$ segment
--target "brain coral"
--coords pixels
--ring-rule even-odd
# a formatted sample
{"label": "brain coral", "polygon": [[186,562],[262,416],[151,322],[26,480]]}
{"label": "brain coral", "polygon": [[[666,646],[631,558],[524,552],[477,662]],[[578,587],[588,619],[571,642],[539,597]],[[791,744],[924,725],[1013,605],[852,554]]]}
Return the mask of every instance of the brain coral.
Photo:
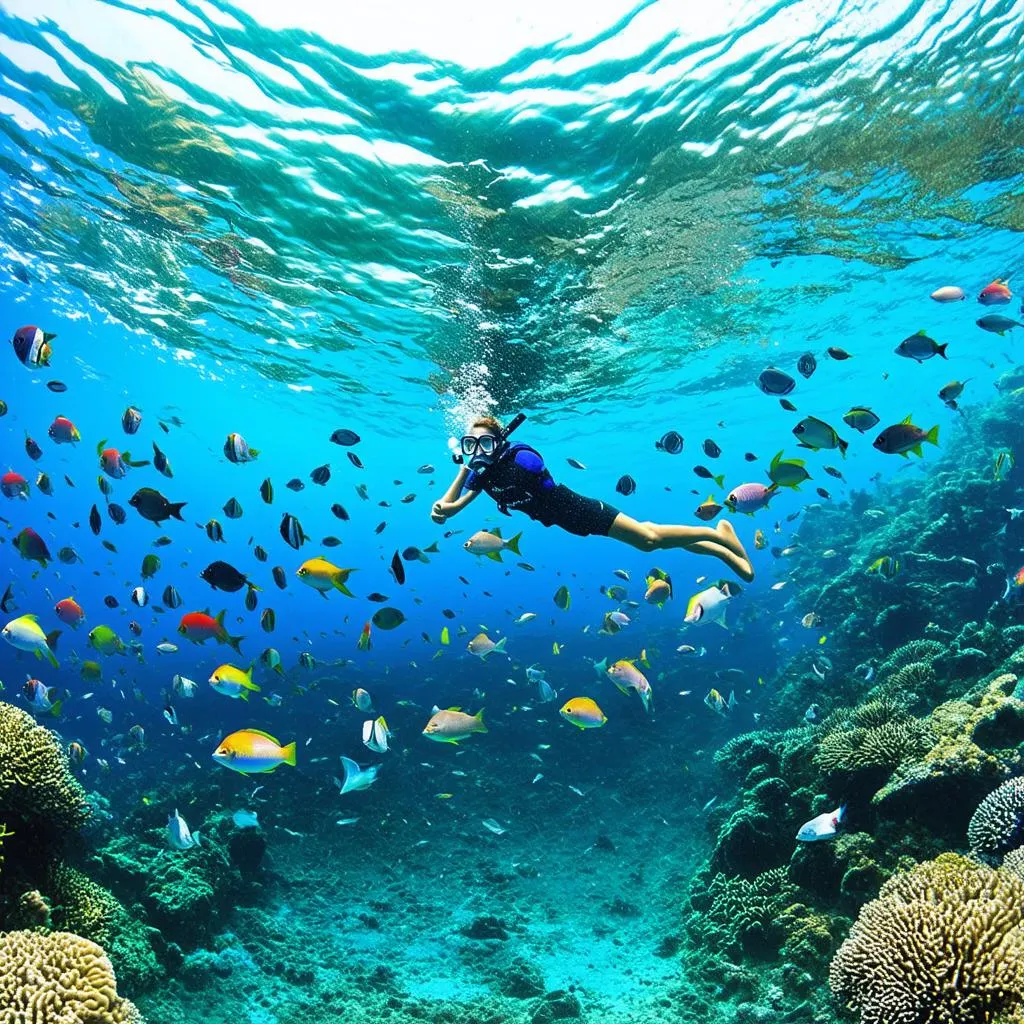
{"label": "brain coral", "polygon": [[[67,757],[53,732],[36,724],[29,714],[7,703],[0,702],[0,814],[46,824],[59,831],[75,830],[84,823],[88,815],[88,807],[82,787],[70,772]],[[17,830],[17,823],[11,820],[11,825]]]}
{"label": "brain coral", "polygon": [[60,932],[44,935],[28,931],[0,934],[0,1024],[141,1024],[141,1017],[132,1003],[118,996],[113,970],[101,947],[76,935]]}
{"label": "brain coral", "polygon": [[985,1024],[1006,1013],[1017,1020],[1024,1007],[1024,883],[1012,875],[976,863],[958,855],[948,853],[889,879],[882,887],[879,898],[865,905],[830,967],[829,980],[833,993],[851,1009],[860,1012],[861,1024]]}
{"label": "brain coral", "polygon": [[1004,782],[980,803],[970,821],[968,828],[968,838],[972,853],[983,859],[995,858],[1021,845],[1024,840],[1024,777],[1015,777]]}

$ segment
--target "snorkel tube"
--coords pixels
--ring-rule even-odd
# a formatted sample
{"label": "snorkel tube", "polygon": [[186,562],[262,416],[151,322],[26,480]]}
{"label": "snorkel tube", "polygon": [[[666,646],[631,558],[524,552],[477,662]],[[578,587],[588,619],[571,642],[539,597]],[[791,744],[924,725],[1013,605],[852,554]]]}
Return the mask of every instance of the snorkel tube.
{"label": "snorkel tube", "polygon": [[[507,444],[507,438],[527,419],[526,414],[520,412],[514,416],[511,421],[497,434],[498,443],[494,457],[495,461],[500,457]],[[448,441],[448,446],[452,453],[453,462],[458,465],[463,465],[464,457],[459,450],[459,440],[451,436]]]}

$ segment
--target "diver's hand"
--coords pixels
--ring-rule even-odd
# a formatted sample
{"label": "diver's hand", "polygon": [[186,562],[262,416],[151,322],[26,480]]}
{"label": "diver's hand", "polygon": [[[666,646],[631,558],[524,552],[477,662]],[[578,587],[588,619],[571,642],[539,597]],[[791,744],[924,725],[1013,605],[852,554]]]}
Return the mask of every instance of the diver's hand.
{"label": "diver's hand", "polygon": [[451,513],[449,512],[450,506],[447,502],[438,501],[433,504],[431,512],[431,516],[432,521],[438,524],[444,524]]}

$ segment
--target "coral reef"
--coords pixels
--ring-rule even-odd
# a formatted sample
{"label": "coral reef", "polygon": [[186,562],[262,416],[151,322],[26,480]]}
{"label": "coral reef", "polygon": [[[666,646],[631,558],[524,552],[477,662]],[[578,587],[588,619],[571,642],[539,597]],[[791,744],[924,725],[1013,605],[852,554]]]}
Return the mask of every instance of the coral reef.
{"label": "coral reef", "polygon": [[84,938],[63,931],[43,935],[29,930],[0,934],[0,1024],[21,1024],[28,1021],[45,1024],[141,1024],[141,1016],[132,1003],[118,996],[114,971],[101,947]]}
{"label": "coral reef", "polygon": [[877,899],[865,905],[832,963],[828,976],[835,996],[860,1015],[861,1024],[933,1024],[941,1021],[983,1024],[1024,1007],[1024,884],[1013,876],[948,853],[887,880]]}
{"label": "coral reef", "polygon": [[1024,777],[1015,777],[1004,782],[981,802],[973,814],[968,827],[968,838],[972,854],[978,858],[993,862],[1009,851],[1019,847],[1024,843]]}

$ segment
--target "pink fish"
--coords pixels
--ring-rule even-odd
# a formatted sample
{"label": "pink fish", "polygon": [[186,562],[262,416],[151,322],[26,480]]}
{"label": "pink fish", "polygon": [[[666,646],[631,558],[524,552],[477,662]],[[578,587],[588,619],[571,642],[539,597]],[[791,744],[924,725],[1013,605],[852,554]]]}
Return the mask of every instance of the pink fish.
{"label": "pink fish", "polygon": [[1010,302],[1012,297],[1008,279],[1002,280],[997,278],[980,292],[978,298],[979,303],[986,306],[999,305],[1004,305]]}
{"label": "pink fish", "polygon": [[767,506],[771,498],[777,490],[777,484],[766,486],[760,483],[753,482],[743,484],[733,489],[725,500],[725,505],[734,513],[752,514],[756,511]]}

